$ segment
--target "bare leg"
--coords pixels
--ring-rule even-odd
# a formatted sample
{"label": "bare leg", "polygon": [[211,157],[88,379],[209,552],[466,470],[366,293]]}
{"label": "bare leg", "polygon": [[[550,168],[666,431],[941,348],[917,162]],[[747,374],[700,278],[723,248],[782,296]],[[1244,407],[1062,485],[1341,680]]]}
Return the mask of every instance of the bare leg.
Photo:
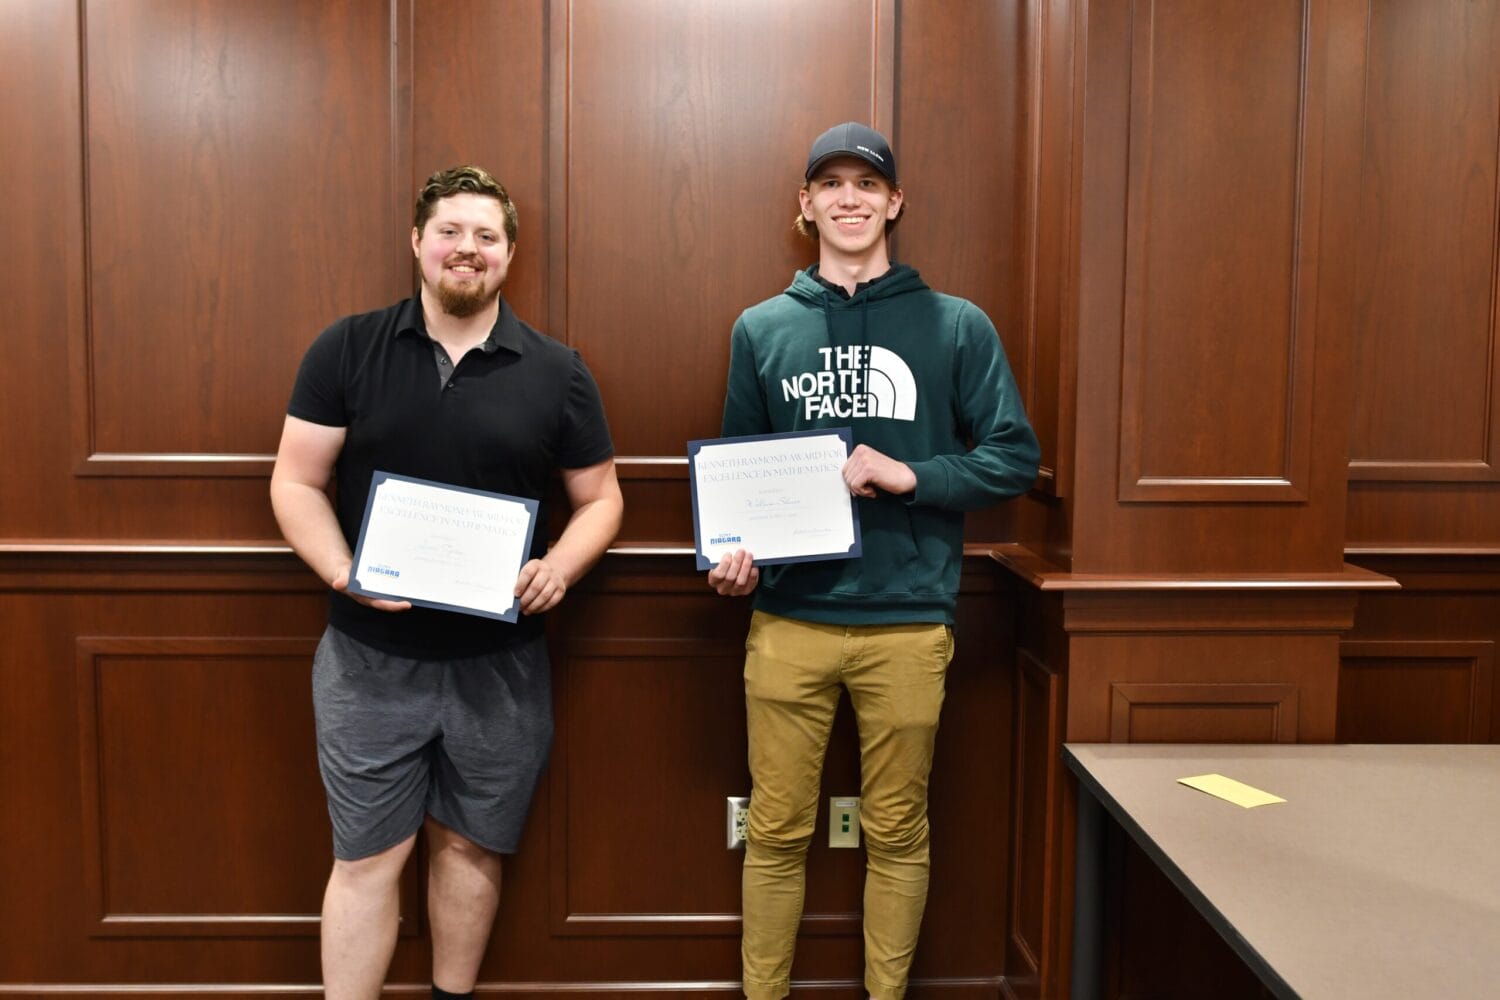
{"label": "bare leg", "polygon": [[336,860],[325,892],[321,924],[321,950],[325,997],[329,1000],[371,1000],[378,998],[397,938],[399,903],[398,880],[415,840],[415,835],[380,853],[353,861]]}
{"label": "bare leg", "polygon": [[433,944],[433,984],[446,991],[460,993],[471,991],[474,987],[498,906],[501,887],[501,856],[475,844],[430,817],[425,822],[429,852],[428,914]]}

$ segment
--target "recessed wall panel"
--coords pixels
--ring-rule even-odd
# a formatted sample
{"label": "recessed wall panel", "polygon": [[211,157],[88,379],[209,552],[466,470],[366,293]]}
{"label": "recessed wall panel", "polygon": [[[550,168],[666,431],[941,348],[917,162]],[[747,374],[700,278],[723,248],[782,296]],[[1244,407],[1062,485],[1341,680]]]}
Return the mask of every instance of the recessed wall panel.
{"label": "recessed wall panel", "polygon": [[1159,0],[1135,5],[1132,29],[1128,202],[1121,412],[1121,499],[1288,500],[1304,494],[1310,414],[1312,328],[1304,296],[1312,273],[1302,258],[1316,231],[1316,212],[1303,187],[1309,136],[1303,116],[1305,9],[1302,0],[1244,0],[1210,5]]}
{"label": "recessed wall panel", "polygon": [[1492,3],[1413,3],[1378,0],[1370,5],[1370,32],[1359,225],[1355,411],[1351,439],[1351,479],[1421,481],[1494,480],[1500,473],[1496,305],[1500,155],[1500,7]]}
{"label": "recessed wall panel", "polygon": [[877,50],[878,4],[870,1],[704,4],[688,1],[593,0],[572,5],[566,35],[567,80],[565,164],[567,187],[566,338],[584,353],[601,385],[619,454],[681,456],[687,439],[718,433],[731,325],[741,309],[784,290],[796,269],[816,259],[814,246],[791,232],[807,149],[820,130],[840,121],[877,119],[876,66],[891,55]]}
{"label": "recessed wall panel", "polygon": [[207,456],[182,468],[199,475],[225,456],[273,453],[293,375],[305,347],[321,329],[342,315],[382,307],[410,288],[395,207],[399,56],[392,32],[400,22],[386,3],[239,0],[219,3],[163,0],[147,4],[85,2],[83,22],[84,143],[86,160],[87,370],[71,373],[85,382],[81,459],[148,462],[158,454]]}
{"label": "recessed wall panel", "polygon": [[330,836],[315,756],[307,671],[316,642],[310,639],[128,637],[77,639],[84,852],[96,933],[136,935],[273,934],[316,935],[322,883],[327,879],[327,855],[288,847]]}

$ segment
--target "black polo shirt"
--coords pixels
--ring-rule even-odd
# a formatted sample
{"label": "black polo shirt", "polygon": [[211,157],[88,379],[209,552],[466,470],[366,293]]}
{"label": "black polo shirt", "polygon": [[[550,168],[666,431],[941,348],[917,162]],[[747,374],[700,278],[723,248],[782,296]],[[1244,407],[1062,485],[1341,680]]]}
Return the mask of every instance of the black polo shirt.
{"label": "black polo shirt", "polygon": [[[545,501],[552,476],[560,468],[584,468],[611,457],[613,450],[598,387],[578,353],[521,322],[503,299],[497,321],[483,346],[464,355],[445,380],[416,297],[379,311],[343,318],[322,332],[302,360],[288,409],[291,417],[348,430],[336,467],[336,514],[351,551],[356,543],[373,474],[377,470],[544,501],[530,555],[541,556],[547,547]],[[541,616],[522,616],[517,624],[421,607],[395,614],[369,609],[343,594],[331,594],[330,623],[353,638],[396,655],[435,659],[477,655],[542,630]]]}

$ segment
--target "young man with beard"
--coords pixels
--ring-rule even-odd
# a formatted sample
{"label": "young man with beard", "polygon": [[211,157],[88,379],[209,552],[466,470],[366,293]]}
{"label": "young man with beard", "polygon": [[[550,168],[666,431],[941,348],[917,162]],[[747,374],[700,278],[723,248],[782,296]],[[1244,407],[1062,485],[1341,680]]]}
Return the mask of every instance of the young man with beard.
{"label": "young man with beard", "polygon": [[[502,855],[515,851],[552,736],[550,677],[541,618],[603,553],[620,526],[623,505],[599,391],[579,354],[522,323],[499,294],[516,246],[517,211],[502,186],[478,167],[457,167],[429,177],[417,200],[411,243],[421,277],[420,295],[379,311],[340,319],[309,348],[296,378],[271,483],[271,501],[283,533],[298,555],[332,588],[329,624],[313,662],[313,687],[319,757],[334,834],[334,865],[325,893],[321,925],[324,986],[330,1000],[378,997],[397,937],[399,876],[420,828],[426,831],[429,857],[428,912],[433,941],[433,997],[471,995],[499,901]],[[560,538],[547,549],[545,508],[515,589],[523,613],[517,625],[349,593],[352,554],[375,470],[542,500],[558,470],[572,511]],[[336,478],[336,502],[326,491]]]}
{"label": "young man with beard", "polygon": [[806,853],[815,829],[822,764],[841,688],[847,689],[857,718],[861,750],[861,824],[868,856],[864,895],[865,988],[873,999],[899,1000],[905,993],[927,894],[929,866],[927,788],[948,663],[962,558],[963,514],[1027,490],[1037,475],[1039,450],[994,326],[974,304],[930,290],[912,268],[890,262],[887,236],[905,208],[894,157],[885,138],[866,126],[849,122],[826,131],[812,146],[799,196],[798,230],[818,241],[819,263],[798,274],[786,292],[746,310],[734,325],[723,427],[725,437],[850,426],[856,444],[842,471],[858,509],[864,547],[862,558],[756,568],[748,551],[726,556],[707,578],[723,596],[756,592],[744,667],[752,790],[743,874],[743,989],[752,1000],[786,997],[803,901]]}

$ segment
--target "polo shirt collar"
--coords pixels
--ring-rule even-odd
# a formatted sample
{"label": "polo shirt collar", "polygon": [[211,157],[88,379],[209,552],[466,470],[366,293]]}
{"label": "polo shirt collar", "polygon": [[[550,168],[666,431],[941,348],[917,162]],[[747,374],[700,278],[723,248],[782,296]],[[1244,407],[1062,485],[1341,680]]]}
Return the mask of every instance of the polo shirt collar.
{"label": "polo shirt collar", "polygon": [[[479,346],[482,353],[491,354],[502,348],[517,355],[524,353],[520,322],[513,310],[502,295],[500,299],[500,311],[487,339]],[[420,296],[414,296],[404,301],[397,318],[396,334],[411,333],[430,339],[430,335],[426,331]]]}

